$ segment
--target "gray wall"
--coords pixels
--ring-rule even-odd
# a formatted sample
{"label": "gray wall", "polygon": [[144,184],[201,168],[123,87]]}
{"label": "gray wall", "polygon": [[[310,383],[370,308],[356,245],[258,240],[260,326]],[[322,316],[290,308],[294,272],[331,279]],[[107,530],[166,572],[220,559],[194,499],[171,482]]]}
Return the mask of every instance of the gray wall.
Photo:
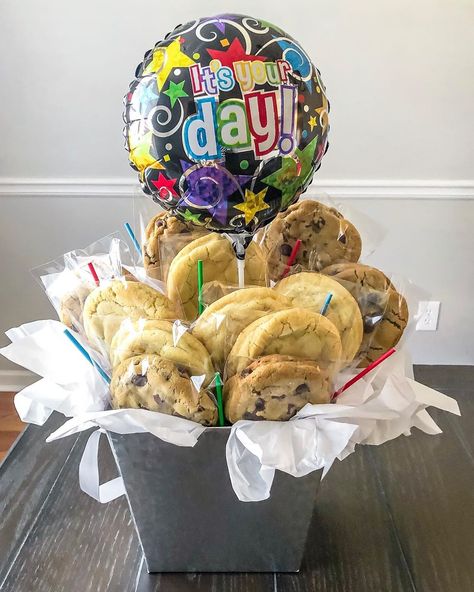
{"label": "gray wall", "polygon": [[[411,335],[408,343],[417,363],[474,364],[473,329],[474,309],[474,277],[472,266],[474,215],[473,201],[460,200],[370,199],[346,200],[346,204],[367,214],[388,230],[385,238],[368,260],[385,270],[410,278],[424,289],[428,297],[443,302],[438,332],[418,332]],[[0,295],[0,345],[8,342],[2,332],[10,327],[40,318],[50,318],[54,312],[28,270],[52,259],[70,249],[81,247],[121,227],[124,220],[133,220],[132,198],[123,197],[60,197],[10,198],[5,196],[1,198],[0,252],[2,256],[0,276],[3,280]],[[0,369],[9,367],[4,359],[0,357]]]}
{"label": "gray wall", "polygon": [[474,183],[472,172],[474,140],[472,110],[474,91],[472,36],[474,21],[474,3],[470,0],[400,0],[391,3],[372,0],[302,0],[295,2],[258,1],[187,0],[171,3],[142,0],[61,1],[5,0],[0,5],[0,210],[0,343],[6,342],[2,332],[13,325],[51,315],[51,308],[27,270],[73,248],[82,246],[121,226],[124,219],[131,219],[130,189],[135,180],[122,147],[121,99],[143,53],[176,24],[204,14],[231,11],[253,14],[277,23],[296,37],[320,67],[332,105],[330,147],[316,181],[330,193],[345,197],[390,230],[371,259],[381,267],[409,276],[443,304],[438,332],[413,334],[411,344],[416,361],[428,363],[474,363],[473,330],[473,271]]}

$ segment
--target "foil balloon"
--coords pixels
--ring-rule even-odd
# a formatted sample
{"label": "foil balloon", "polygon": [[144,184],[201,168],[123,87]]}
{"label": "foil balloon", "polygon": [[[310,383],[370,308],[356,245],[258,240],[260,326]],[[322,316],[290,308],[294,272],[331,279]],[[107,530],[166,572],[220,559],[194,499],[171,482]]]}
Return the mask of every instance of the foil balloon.
{"label": "foil balloon", "polygon": [[216,231],[252,234],[297,200],[310,183],[327,148],[329,106],[319,72],[296,41],[280,29],[264,21],[236,14],[226,14],[194,21],[178,27],[146,54],[124,99],[125,138],[131,164],[138,172],[142,189],[164,208],[182,218]]}

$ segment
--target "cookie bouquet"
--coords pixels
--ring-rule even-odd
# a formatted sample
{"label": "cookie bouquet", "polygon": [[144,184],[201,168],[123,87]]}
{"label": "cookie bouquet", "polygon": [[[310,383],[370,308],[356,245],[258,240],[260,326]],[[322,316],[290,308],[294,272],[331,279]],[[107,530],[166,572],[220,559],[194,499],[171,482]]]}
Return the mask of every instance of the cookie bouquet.
{"label": "cookie bouquet", "polygon": [[[48,440],[95,428],[86,444],[78,475],[82,489],[103,503],[126,493],[150,571],[295,571],[299,566],[318,481],[337,459],[342,460],[360,444],[377,445],[418,428],[431,434],[440,432],[425,408],[432,405],[458,414],[456,402],[415,382],[403,350],[396,353],[409,320],[406,294],[396,279],[361,260],[363,242],[370,241],[344,213],[344,208],[312,199],[300,200],[327,149],[329,106],[319,72],[296,41],[268,23],[239,15],[221,15],[180,26],[146,54],[124,99],[125,136],[131,164],[136,170],[149,207],[138,206],[133,228],[126,223],[131,248],[118,233],[34,271],[61,320],[39,321],[8,331],[11,342],[1,353],[43,377],[15,397],[21,419],[42,424],[55,409],[69,418]],[[107,433],[121,474],[111,482],[100,484],[97,452],[101,433]],[[210,526],[216,513],[225,520],[218,529]],[[199,534],[207,531],[204,555]],[[287,510],[298,500],[299,514]],[[240,545],[230,552],[231,539]],[[241,504],[265,500],[266,504]]]}

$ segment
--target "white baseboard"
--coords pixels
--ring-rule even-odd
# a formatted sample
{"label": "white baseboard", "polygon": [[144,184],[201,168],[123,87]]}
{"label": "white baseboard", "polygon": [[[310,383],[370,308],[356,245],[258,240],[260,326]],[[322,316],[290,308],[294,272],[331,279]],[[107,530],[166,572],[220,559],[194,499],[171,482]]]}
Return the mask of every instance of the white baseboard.
{"label": "white baseboard", "polygon": [[36,381],[38,378],[35,374],[27,370],[0,370],[0,392],[17,392]]}
{"label": "white baseboard", "polygon": [[[307,192],[326,193],[335,198],[361,199],[375,197],[379,199],[450,199],[467,200],[474,199],[474,180],[419,180],[415,179],[401,180],[373,180],[362,179],[344,180],[316,179]],[[141,192],[137,183],[134,179],[126,178],[84,178],[73,179],[51,178],[14,178],[0,177],[0,197],[45,197],[129,197]]]}

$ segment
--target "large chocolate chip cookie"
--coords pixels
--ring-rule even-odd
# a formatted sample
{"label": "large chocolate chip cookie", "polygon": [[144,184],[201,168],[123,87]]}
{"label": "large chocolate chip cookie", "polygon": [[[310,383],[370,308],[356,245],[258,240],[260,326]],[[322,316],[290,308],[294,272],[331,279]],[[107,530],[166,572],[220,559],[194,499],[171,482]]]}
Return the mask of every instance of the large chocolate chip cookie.
{"label": "large chocolate chip cookie", "polygon": [[224,386],[225,415],[232,424],[241,419],[284,421],[290,419],[306,404],[328,403],[330,399],[330,383],[327,373],[323,372],[315,362],[288,356],[278,355],[270,355],[259,359],[228,380]]}
{"label": "large chocolate chip cookie", "polygon": [[142,354],[122,361],[113,370],[110,388],[113,408],[140,408],[185,418],[206,425],[215,425],[217,421],[217,407],[207,393],[203,390],[198,391],[190,379],[189,371],[166,360],[157,355]]}
{"label": "large chocolate chip cookie", "polygon": [[365,367],[398,343],[407,325],[409,316],[408,308],[405,298],[397,292],[394,286],[386,275],[376,268],[370,266],[358,264],[337,264],[324,269],[322,273],[330,275],[345,287],[357,301],[362,315],[364,332],[362,342],[356,358],[360,360],[360,366]]}
{"label": "large chocolate chip cookie", "polygon": [[292,267],[299,270],[312,270],[319,271],[330,264],[340,261],[356,262],[359,258],[361,253],[361,239],[357,229],[334,208],[330,208],[319,202],[311,200],[304,200],[292,205],[285,211],[278,214],[265,231],[262,241],[262,246],[268,257],[268,275],[274,281],[279,280],[284,274],[291,252],[298,239],[302,241]]}

